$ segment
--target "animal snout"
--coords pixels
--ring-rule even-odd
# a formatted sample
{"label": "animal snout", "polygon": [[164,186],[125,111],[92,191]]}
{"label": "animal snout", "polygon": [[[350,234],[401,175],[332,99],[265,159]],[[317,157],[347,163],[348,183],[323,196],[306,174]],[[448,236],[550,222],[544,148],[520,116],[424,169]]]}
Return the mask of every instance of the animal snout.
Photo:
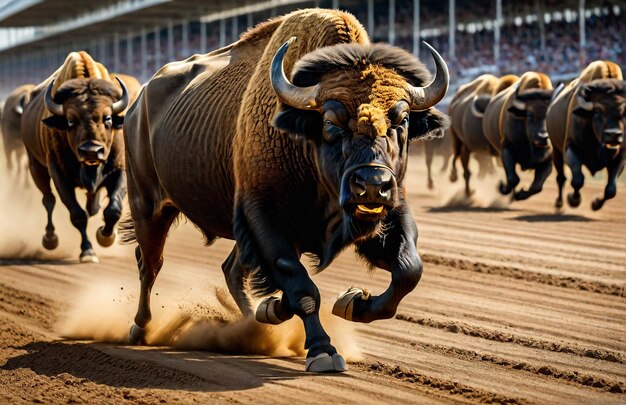
{"label": "animal snout", "polygon": [[392,173],[389,169],[379,166],[371,167],[367,166],[355,170],[350,177],[349,184],[351,193],[355,197],[360,200],[375,202],[383,200],[390,200],[392,195],[392,190],[394,183],[394,178]]}
{"label": "animal snout", "polygon": [[533,142],[536,147],[543,148],[547,148],[549,143],[548,132],[544,130],[545,131],[541,131],[537,132],[535,138]]}
{"label": "animal snout", "polygon": [[78,150],[79,157],[82,162],[87,165],[95,165],[99,164],[105,160],[105,147],[102,143],[95,141],[86,141],[79,145]]}
{"label": "animal snout", "polygon": [[620,145],[623,141],[623,130],[619,128],[612,128],[610,129],[606,129],[603,134],[604,142],[606,146],[612,147],[616,147]]}
{"label": "animal snout", "polygon": [[354,166],[346,171],[342,179],[340,198],[340,204],[347,212],[354,213],[358,218],[369,220],[386,215],[388,209],[393,208],[397,203],[397,182],[394,174],[390,168],[380,163],[372,162]]}

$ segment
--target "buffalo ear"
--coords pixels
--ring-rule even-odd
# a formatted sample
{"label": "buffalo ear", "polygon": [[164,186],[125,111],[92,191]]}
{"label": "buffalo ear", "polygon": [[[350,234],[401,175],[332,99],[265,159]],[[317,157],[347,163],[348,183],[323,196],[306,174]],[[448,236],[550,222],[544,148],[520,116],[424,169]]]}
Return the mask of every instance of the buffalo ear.
{"label": "buffalo ear", "polygon": [[433,139],[443,137],[444,132],[449,126],[450,122],[448,116],[434,108],[431,108],[425,111],[411,111],[409,117],[409,121],[408,136],[409,140],[418,139]]}
{"label": "buffalo ear", "polygon": [[112,128],[115,129],[120,129],[123,127],[124,117],[116,114],[112,115]]}
{"label": "buffalo ear", "polygon": [[582,118],[589,119],[593,117],[594,112],[592,109],[591,111],[582,107],[578,106],[572,110],[572,113]]}
{"label": "buffalo ear", "polygon": [[523,102],[516,99],[515,99],[511,105],[507,110],[507,111],[511,113],[517,118],[522,118],[526,117],[527,113],[526,112],[526,104]]}
{"label": "buffalo ear", "polygon": [[477,111],[484,114],[485,111],[492,98],[490,95],[479,95],[474,101],[474,105]]}
{"label": "buffalo ear", "polygon": [[69,128],[68,125],[67,120],[63,115],[63,117],[55,115],[53,115],[49,117],[42,120],[43,123],[50,128],[61,130],[65,130]]}
{"label": "buffalo ear", "polygon": [[313,110],[302,110],[287,106],[283,106],[276,114],[272,124],[277,129],[288,133],[297,139],[306,139],[317,143],[321,142],[321,138],[323,129],[323,122],[321,114],[317,111]]}

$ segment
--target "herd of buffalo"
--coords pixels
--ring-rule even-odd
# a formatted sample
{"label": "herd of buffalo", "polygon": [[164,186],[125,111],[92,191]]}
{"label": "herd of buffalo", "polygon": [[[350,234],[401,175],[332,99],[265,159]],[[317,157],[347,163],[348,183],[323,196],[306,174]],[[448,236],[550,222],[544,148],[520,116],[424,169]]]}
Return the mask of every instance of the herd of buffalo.
{"label": "herd of buffalo", "polygon": [[[300,259],[304,253],[317,257],[317,272],[325,269],[342,250],[351,245],[366,264],[390,272],[389,288],[377,296],[354,286],[337,298],[332,313],[349,321],[366,322],[393,317],[402,298],[416,287],[422,274],[422,263],[416,248],[417,227],[406,200],[405,178],[410,141],[439,138],[445,133],[453,139],[454,161],[461,156],[468,195],[470,191],[469,153],[486,153],[500,157],[507,176],[499,191],[520,200],[539,192],[555,164],[560,192],[556,204],[562,206],[563,162],[571,168],[573,192],[567,196],[570,206],[579,206],[583,164],[592,172],[608,169],[608,181],[604,195],[591,203],[595,211],[616,194],[616,178],[624,168],[623,140],[626,88],[619,66],[611,62],[595,61],[577,79],[554,90],[548,76],[530,71],[520,77],[484,75],[458,89],[449,106],[450,119],[434,107],[448,91],[449,73],[443,58],[429,46],[436,68],[433,80],[421,61],[398,47],[371,43],[362,25],[350,14],[335,10],[307,9],[272,19],[245,32],[237,42],[212,52],[165,65],[143,87],[131,76],[110,73],[85,52],[71,52],[62,66],[41,84],[21,86],[8,97],[2,111],[2,130],[9,166],[25,148],[32,178],[42,194],[48,220],[42,243],[49,250],[60,244],[51,219],[56,200],[52,185],[69,211],[72,223],[82,234],[80,262],[99,261],[87,234],[87,219],[100,211],[100,191],[105,188],[108,199],[96,238],[101,247],[113,244],[127,191],[131,216],[119,225],[123,242],[137,241],[136,256],[141,284],[138,310],[128,337],[133,344],[144,344],[149,330],[151,289],[163,264],[163,249],[170,226],[181,213],[202,231],[208,244],[220,237],[237,242],[222,267],[228,288],[243,315],[255,316],[257,321],[276,325],[297,315],[304,323],[307,372],[346,371],[346,365],[319,320],[320,293]],[[516,166],[536,171],[530,188],[517,190]],[[76,199],[76,188],[87,191],[85,208]],[[264,298],[255,308],[253,297]]]}

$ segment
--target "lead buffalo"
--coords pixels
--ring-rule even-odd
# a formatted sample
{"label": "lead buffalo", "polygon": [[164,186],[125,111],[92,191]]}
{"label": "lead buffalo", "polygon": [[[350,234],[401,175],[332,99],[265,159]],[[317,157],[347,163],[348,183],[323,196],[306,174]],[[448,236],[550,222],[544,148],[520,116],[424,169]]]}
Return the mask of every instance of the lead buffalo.
{"label": "lead buffalo", "polygon": [[549,137],[554,147],[553,152],[554,164],[558,174],[557,179],[559,191],[556,206],[560,208],[562,204],[562,189],[566,179],[563,169],[563,162],[567,163],[572,173],[571,184],[575,191],[567,196],[570,207],[577,207],[581,201],[580,190],[584,184],[583,165],[593,174],[606,167],[608,174],[607,184],[603,196],[597,196],[592,203],[592,210],[599,210],[606,200],[613,198],[616,194],[616,180],[624,168],[624,119],[626,107],[626,84],[623,80],[622,72],[617,64],[605,61],[594,61],[582,72],[578,79],[574,80],[559,93],[549,108],[547,120]]}
{"label": "lead buffalo", "polygon": [[[546,126],[546,112],[551,100],[553,89],[550,79],[546,75],[536,72],[525,72],[515,84],[494,97],[485,109],[483,121],[483,131],[490,144],[498,153],[502,161],[506,175],[507,183],[500,183],[500,193],[505,194],[513,193],[514,200],[523,200],[540,192],[546,179],[552,170],[551,153]],[[520,180],[515,170],[518,163],[524,171],[531,169],[535,170],[533,182],[527,190],[514,191]]]}
{"label": "lead buffalo", "polygon": [[432,107],[444,97],[448,84],[447,66],[433,49],[437,72],[432,84],[425,66],[404,50],[385,45],[371,45],[363,26],[349,13],[317,9],[298,11],[257,26],[231,45],[208,54],[164,66],[148,83],[127,116],[125,132],[130,207],[135,236],[139,244],[136,251],[141,283],[138,311],[129,335],[132,343],[143,342],[150,317],[150,291],[163,262],[162,251],[169,228],[181,212],[203,231],[208,243],[219,237],[237,240],[222,268],[230,291],[244,315],[253,313],[252,301],[244,285],[247,278],[255,294],[267,297],[256,310],[257,321],[276,324],[298,315],[306,328],[307,371],[342,371],[347,368],[319,321],[320,293],[299,259],[306,252],[319,258],[317,270],[325,269],[339,252],[351,244],[369,265],[391,271],[391,286],[379,296],[371,296],[360,289],[351,289],[336,301],[333,313],[358,323],[393,317],[402,298],[416,287],[423,269],[416,247],[417,229],[407,204],[404,183],[409,141],[421,137],[440,136],[447,117]]}
{"label": "lead buffalo", "polygon": [[[30,171],[36,185],[43,194],[43,203],[48,213],[48,221],[42,243],[46,249],[55,249],[58,245],[58,240],[52,220],[52,213],[56,200],[49,182],[51,178],[60,198],[69,211],[72,224],[82,233],[80,262],[96,262],[98,258],[87,235],[88,216],[94,216],[99,210],[99,189],[106,188],[110,200],[103,212],[105,225],[97,230],[97,239],[101,246],[110,246],[115,240],[114,227],[121,215],[122,201],[126,192],[122,133],[121,129],[123,118],[119,115],[129,104],[128,92],[122,81],[118,79],[122,90],[121,94],[103,66],[97,63],[85,52],[71,52],[62,67],[33,91],[31,100],[24,110],[22,121],[22,135],[29,159]],[[84,188],[87,192],[86,211],[77,202],[74,188]]]}
{"label": "lead buffalo", "polygon": [[31,84],[26,84],[19,87],[12,91],[5,101],[4,106],[2,107],[0,124],[7,167],[9,171],[25,169],[25,165],[24,161],[26,156],[21,134],[21,119],[25,106],[30,99],[30,94],[35,86]]}
{"label": "lead buffalo", "polygon": [[450,133],[453,139],[454,157],[452,163],[452,169],[449,180],[453,182],[457,180],[456,159],[460,157],[464,172],[465,186],[465,192],[468,197],[471,193],[470,184],[471,172],[469,168],[469,159],[472,152],[476,154],[481,166],[481,171],[483,166],[488,167],[491,172],[491,156],[496,154],[485,137],[482,126],[484,109],[493,97],[511,85],[518,78],[510,74],[499,78],[489,74],[480,76],[469,83],[460,87],[450,102],[449,112],[451,119]]}

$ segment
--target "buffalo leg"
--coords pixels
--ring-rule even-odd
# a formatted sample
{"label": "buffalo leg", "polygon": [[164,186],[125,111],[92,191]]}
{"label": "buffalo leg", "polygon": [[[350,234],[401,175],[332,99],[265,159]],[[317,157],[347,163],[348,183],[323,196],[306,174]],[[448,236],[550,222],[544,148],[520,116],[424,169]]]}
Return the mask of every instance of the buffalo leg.
{"label": "buffalo leg", "polygon": [[463,145],[461,151],[461,162],[463,167],[465,184],[465,192],[466,196],[471,196],[472,192],[470,188],[470,184],[471,172],[469,168],[470,151],[467,146]]}
{"label": "buffalo leg", "polygon": [[222,268],[229,291],[244,316],[252,315],[253,311],[252,303],[245,287],[245,280],[249,272],[247,268],[240,263],[238,247],[235,245],[232,250],[226,261],[222,264]]}
{"label": "buffalo leg", "polygon": [[47,212],[47,219],[46,232],[42,239],[42,244],[46,249],[51,250],[55,249],[58,245],[58,237],[55,232],[55,228],[52,221],[52,216],[56,200],[50,185],[50,177],[47,168],[34,160],[34,158],[30,158],[30,172],[35,184],[43,194],[42,202]]}
{"label": "buffalo leg", "polygon": [[501,157],[507,180],[506,184],[500,182],[499,190],[501,194],[506,195],[510,193],[515,190],[520,181],[515,169],[516,163],[512,151],[510,150],[510,146],[506,145],[502,149],[502,153]]}
{"label": "buffalo leg", "polygon": [[[281,223],[278,219],[271,217],[267,214],[276,210],[272,208],[268,209],[261,203],[257,203],[247,213],[242,209],[235,212],[235,222],[243,225],[235,226],[235,232],[238,243],[244,239],[253,240],[263,263],[261,268],[266,277],[271,277],[272,287],[282,291],[282,296],[277,303],[281,311],[287,318],[294,314],[302,319],[306,335],[305,346],[307,350],[306,371],[323,372],[343,371],[347,369],[344,360],[331,344],[331,339],[322,326],[319,315],[321,299],[318,288],[311,279],[306,269],[301,263],[295,247],[274,224]],[[259,315],[259,309],[264,308],[265,301],[257,309],[257,320],[263,319]],[[253,223],[255,227],[249,228],[248,223]],[[244,214],[244,221],[240,216]],[[252,239],[248,233],[252,234]]]}
{"label": "buffalo leg", "polygon": [[98,262],[97,256],[87,235],[87,231],[88,215],[77,202],[73,183],[61,174],[59,169],[54,162],[51,162],[49,170],[58,193],[63,203],[68,209],[73,226],[78,229],[81,235],[81,247],[80,262]]}
{"label": "buffalo leg", "polygon": [[130,344],[145,344],[145,327],[152,318],[150,303],[151,290],[163,264],[163,250],[167,234],[171,225],[178,214],[177,210],[171,207],[167,207],[153,214],[143,215],[144,211],[140,209],[133,211],[133,221],[135,236],[138,243],[135,253],[139,272],[140,284],[140,294],[138,308],[130,334]]}
{"label": "buffalo leg", "polygon": [[550,174],[552,170],[552,163],[550,159],[546,159],[538,164],[535,168],[534,178],[528,190],[521,190],[514,193],[515,200],[524,200],[535,194],[541,192],[543,185]]}
{"label": "buffalo leg", "polygon": [[580,159],[576,153],[573,149],[568,147],[566,150],[565,157],[566,162],[570,169],[572,173],[572,177],[571,184],[574,190],[574,191],[567,196],[569,205],[572,207],[577,207],[580,205],[581,201],[580,189],[584,186],[584,176],[582,172],[582,164]]}
{"label": "buffalo leg", "polygon": [[608,176],[608,180],[602,197],[598,196],[595,197],[592,203],[592,209],[595,211],[600,209],[604,205],[605,201],[614,198],[616,194],[616,179],[621,173],[624,169],[624,161],[622,157],[618,156],[617,158],[612,160],[607,168]]}
{"label": "buffalo leg", "polygon": [[417,228],[413,218],[407,206],[403,205],[389,214],[385,221],[393,225],[385,235],[379,235],[357,244],[358,253],[373,265],[391,272],[391,282],[387,290],[378,296],[369,296],[361,291],[353,289],[339,299],[333,309],[333,313],[346,319],[358,322],[369,322],[380,319],[387,319],[393,317],[401,300],[416,287],[421,277],[422,271],[422,263],[416,248],[417,236]]}
{"label": "buffalo leg", "polygon": [[563,153],[555,148],[553,150],[553,160],[555,168],[557,172],[557,177],[556,177],[558,189],[558,196],[555,203],[556,208],[561,208],[563,204],[563,200],[562,193],[566,178],[564,171]]}
{"label": "buffalo leg", "polygon": [[450,182],[456,182],[458,178],[456,162],[457,162],[457,158],[461,155],[461,152],[463,145],[459,138],[455,134],[451,127],[450,129],[450,134],[453,140],[453,156],[451,166],[451,172],[449,178]]}
{"label": "buffalo leg", "polygon": [[432,190],[434,187],[434,183],[432,177],[432,164],[434,152],[434,145],[432,141],[430,142],[426,142],[425,147],[425,155],[427,172],[428,182],[428,189]]}
{"label": "buffalo leg", "polygon": [[124,170],[119,170],[110,174],[107,178],[105,185],[109,198],[109,202],[103,213],[105,225],[98,230],[97,238],[100,245],[106,247],[111,246],[116,237],[114,232],[114,228],[121,216],[122,212],[122,202],[126,194],[126,176]]}

